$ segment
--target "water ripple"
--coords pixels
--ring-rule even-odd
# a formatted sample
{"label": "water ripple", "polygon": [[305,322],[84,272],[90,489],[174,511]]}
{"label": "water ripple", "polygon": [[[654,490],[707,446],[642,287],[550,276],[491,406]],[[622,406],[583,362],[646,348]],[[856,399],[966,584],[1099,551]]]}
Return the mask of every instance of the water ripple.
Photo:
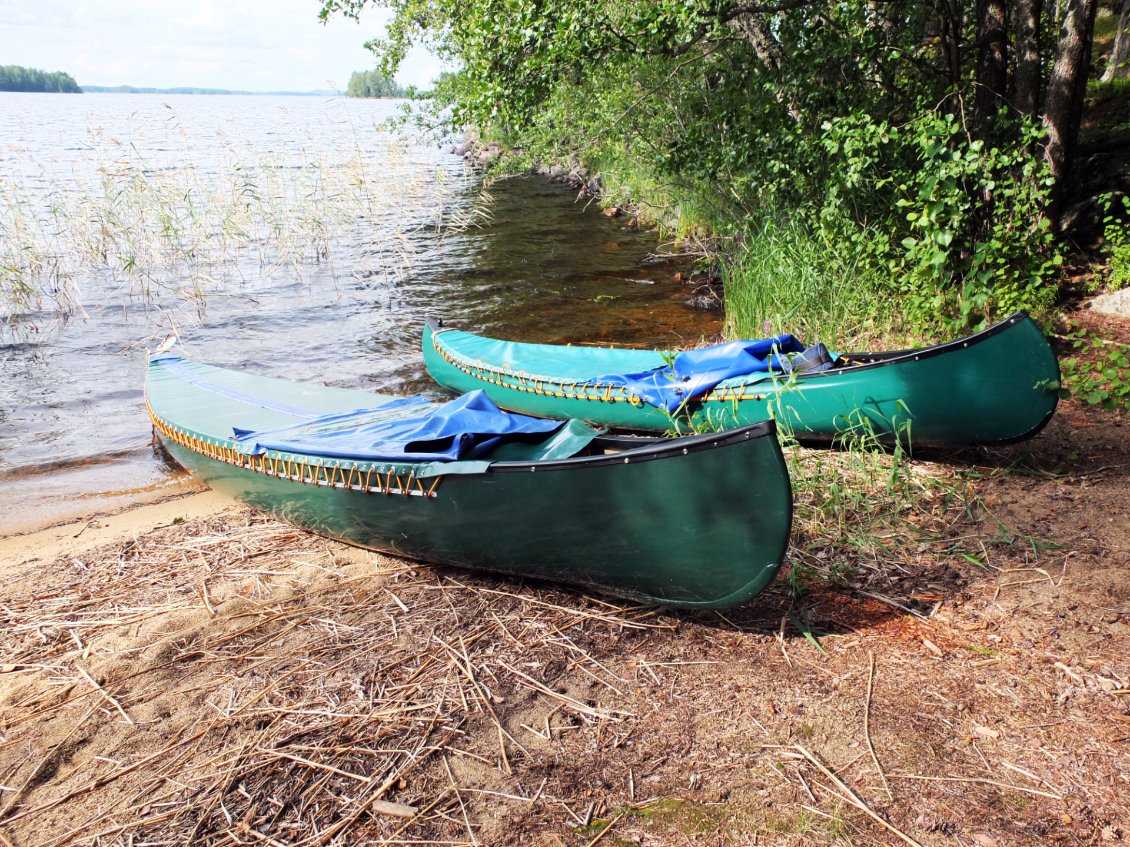
{"label": "water ripple", "polygon": [[[27,316],[41,331],[9,329],[0,341],[0,478],[27,483],[0,487],[0,515],[16,509],[42,477],[58,476],[42,489],[58,498],[60,486],[78,496],[92,487],[145,485],[170,473],[149,446],[152,439],[140,395],[146,349],[175,329],[187,356],[276,376],[391,392],[433,391],[419,359],[420,334],[425,315],[440,316],[462,328],[525,340],[559,342],[595,339],[671,346],[717,332],[718,324],[685,307],[686,293],[674,278],[677,266],[644,262],[656,247],[655,236],[599,216],[570,190],[535,178],[498,180],[487,193],[462,161],[426,144],[382,138],[375,127],[393,108],[384,102],[275,97],[200,97],[97,94],[76,98],[0,94],[0,138],[21,138],[20,147],[0,143],[0,176],[28,201],[55,184],[90,185],[113,151],[131,145],[138,150],[148,179],[167,179],[190,159],[200,180],[229,173],[233,163],[259,156],[277,172],[309,171],[314,157],[348,164],[361,156],[380,182],[365,188],[370,207],[351,214],[327,242],[326,254],[274,255],[271,242],[241,248],[227,257],[228,283],[211,283],[212,264],[188,260],[167,267],[141,296],[105,273],[80,279],[85,312],[53,328],[44,311]],[[400,203],[397,187],[409,179],[414,185],[411,204]],[[85,124],[88,144],[58,143]],[[451,228],[450,222],[471,220],[476,225]],[[122,478],[108,482],[116,466]]]}

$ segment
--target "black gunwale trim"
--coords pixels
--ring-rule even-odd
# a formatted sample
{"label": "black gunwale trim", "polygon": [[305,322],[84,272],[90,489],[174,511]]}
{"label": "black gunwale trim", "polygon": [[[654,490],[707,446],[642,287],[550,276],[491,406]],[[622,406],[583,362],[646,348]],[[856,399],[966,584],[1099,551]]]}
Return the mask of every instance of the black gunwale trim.
{"label": "black gunwale trim", "polygon": [[[852,365],[846,368],[835,368],[825,371],[813,371],[794,375],[797,381],[831,378],[844,374],[873,369],[905,361],[924,359],[967,348],[1004,332],[1029,318],[1027,310],[1019,310],[1008,317],[979,332],[953,340],[926,347],[898,351],[845,353],[840,356],[849,361],[854,358],[873,358],[877,360]],[[778,381],[791,378],[786,374],[777,375],[769,374],[730,386],[726,386],[726,390],[737,385],[751,385],[768,381]],[[437,326],[431,318],[426,318],[426,324],[433,336],[453,328]],[[563,378],[530,373],[532,377],[562,383]],[[468,361],[460,352],[460,359]],[[698,403],[702,403],[705,398],[698,398]]]}
{"label": "black gunwale trim", "polygon": [[[855,357],[872,357],[880,360],[852,366],[852,370],[860,370],[886,365],[898,360],[909,358],[926,358],[942,354],[958,348],[964,349],[973,344],[977,344],[1003,332],[1029,318],[1027,310],[1019,310],[1008,317],[976,333],[953,340],[922,348],[896,351],[847,353],[840,355],[849,360]],[[797,376],[819,375],[818,373]],[[835,371],[823,372],[830,373]]]}
{"label": "black gunwale trim", "polygon": [[[895,351],[841,353],[839,357],[849,362],[849,367],[835,368],[824,371],[813,371],[796,374],[795,378],[798,382],[826,378],[835,378],[839,376],[911,361],[918,361],[966,349],[1005,332],[1029,318],[1027,310],[1019,310],[1008,317],[979,332],[953,340],[926,347]],[[784,381],[790,378],[788,374],[777,375],[770,374],[740,384],[749,385],[771,381]],[[852,363],[853,358],[868,358],[876,361]]]}
{"label": "black gunwale trim", "polygon": [[541,462],[497,462],[488,466],[487,473],[526,472],[549,470],[562,470],[630,464],[672,457],[724,447],[758,438],[776,435],[776,423],[772,419],[721,432],[684,436],[670,439],[660,438],[643,445],[610,455],[584,456]]}

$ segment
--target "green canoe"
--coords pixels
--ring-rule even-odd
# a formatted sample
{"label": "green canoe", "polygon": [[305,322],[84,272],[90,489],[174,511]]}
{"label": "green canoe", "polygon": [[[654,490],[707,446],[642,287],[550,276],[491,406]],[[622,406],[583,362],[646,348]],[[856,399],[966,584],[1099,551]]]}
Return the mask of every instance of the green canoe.
{"label": "green canoe", "polygon": [[430,417],[436,404],[407,400],[404,411],[382,412],[390,398],[357,391],[288,382],[205,365],[163,353],[148,359],[146,403],[159,439],[175,460],[213,487],[315,533],[415,559],[581,585],[623,597],[674,607],[722,608],[740,603],[759,592],[775,576],[787,547],[792,515],[790,481],[771,421],[712,435],[665,438],[602,434],[578,422],[568,422],[552,433],[492,447],[472,460],[432,461],[353,458],[339,451],[311,452],[269,448],[271,433],[308,429],[324,437],[327,421],[356,419],[358,415]]}
{"label": "green canoe", "polygon": [[872,434],[887,443],[898,439],[907,445],[1002,444],[1034,436],[1051,419],[1058,401],[1059,368],[1055,355],[1038,327],[1025,312],[1020,312],[967,338],[911,351],[841,354],[829,370],[791,374],[758,372],[726,379],[687,405],[677,416],[645,401],[625,385],[602,379],[602,375],[634,374],[670,366],[671,352],[507,342],[440,327],[429,321],[423,336],[423,354],[428,371],[439,384],[458,392],[482,388],[500,407],[531,415],[581,420],[616,428],[663,431],[744,426],[773,418],[803,440],[831,441],[848,432]]}

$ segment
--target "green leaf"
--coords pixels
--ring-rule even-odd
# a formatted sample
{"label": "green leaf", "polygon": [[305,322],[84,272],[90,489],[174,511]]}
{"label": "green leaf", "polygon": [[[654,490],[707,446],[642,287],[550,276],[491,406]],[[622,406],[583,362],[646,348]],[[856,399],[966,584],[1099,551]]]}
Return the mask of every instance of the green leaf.
{"label": "green leaf", "polygon": [[792,612],[788,612],[788,617],[798,631],[823,654],[828,655],[827,651],[820,643],[815,633],[807,622],[806,616],[799,616]]}

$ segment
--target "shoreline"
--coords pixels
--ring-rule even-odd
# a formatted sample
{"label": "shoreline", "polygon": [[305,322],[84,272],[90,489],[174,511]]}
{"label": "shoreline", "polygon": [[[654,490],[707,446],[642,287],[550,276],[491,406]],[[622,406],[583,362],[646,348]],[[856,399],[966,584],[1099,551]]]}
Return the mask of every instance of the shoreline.
{"label": "shoreline", "polygon": [[[207,489],[184,471],[172,471],[148,483],[129,485],[129,471],[117,469],[120,475],[114,475],[108,484],[85,480],[76,485],[67,485],[67,474],[51,472],[4,482],[8,488],[0,498],[0,542],[13,538],[23,537],[56,527],[116,515],[144,505],[157,503]],[[41,481],[48,478],[47,486]]]}
{"label": "shoreline", "polygon": [[37,560],[48,562],[63,556],[74,556],[82,552],[186,521],[203,519],[244,508],[241,504],[190,478],[186,478],[175,483],[176,490],[170,491],[168,486],[162,486],[160,490],[142,490],[119,496],[121,501],[110,508],[93,508],[45,522],[29,524],[14,530],[7,530],[0,540],[0,578],[19,568]]}

